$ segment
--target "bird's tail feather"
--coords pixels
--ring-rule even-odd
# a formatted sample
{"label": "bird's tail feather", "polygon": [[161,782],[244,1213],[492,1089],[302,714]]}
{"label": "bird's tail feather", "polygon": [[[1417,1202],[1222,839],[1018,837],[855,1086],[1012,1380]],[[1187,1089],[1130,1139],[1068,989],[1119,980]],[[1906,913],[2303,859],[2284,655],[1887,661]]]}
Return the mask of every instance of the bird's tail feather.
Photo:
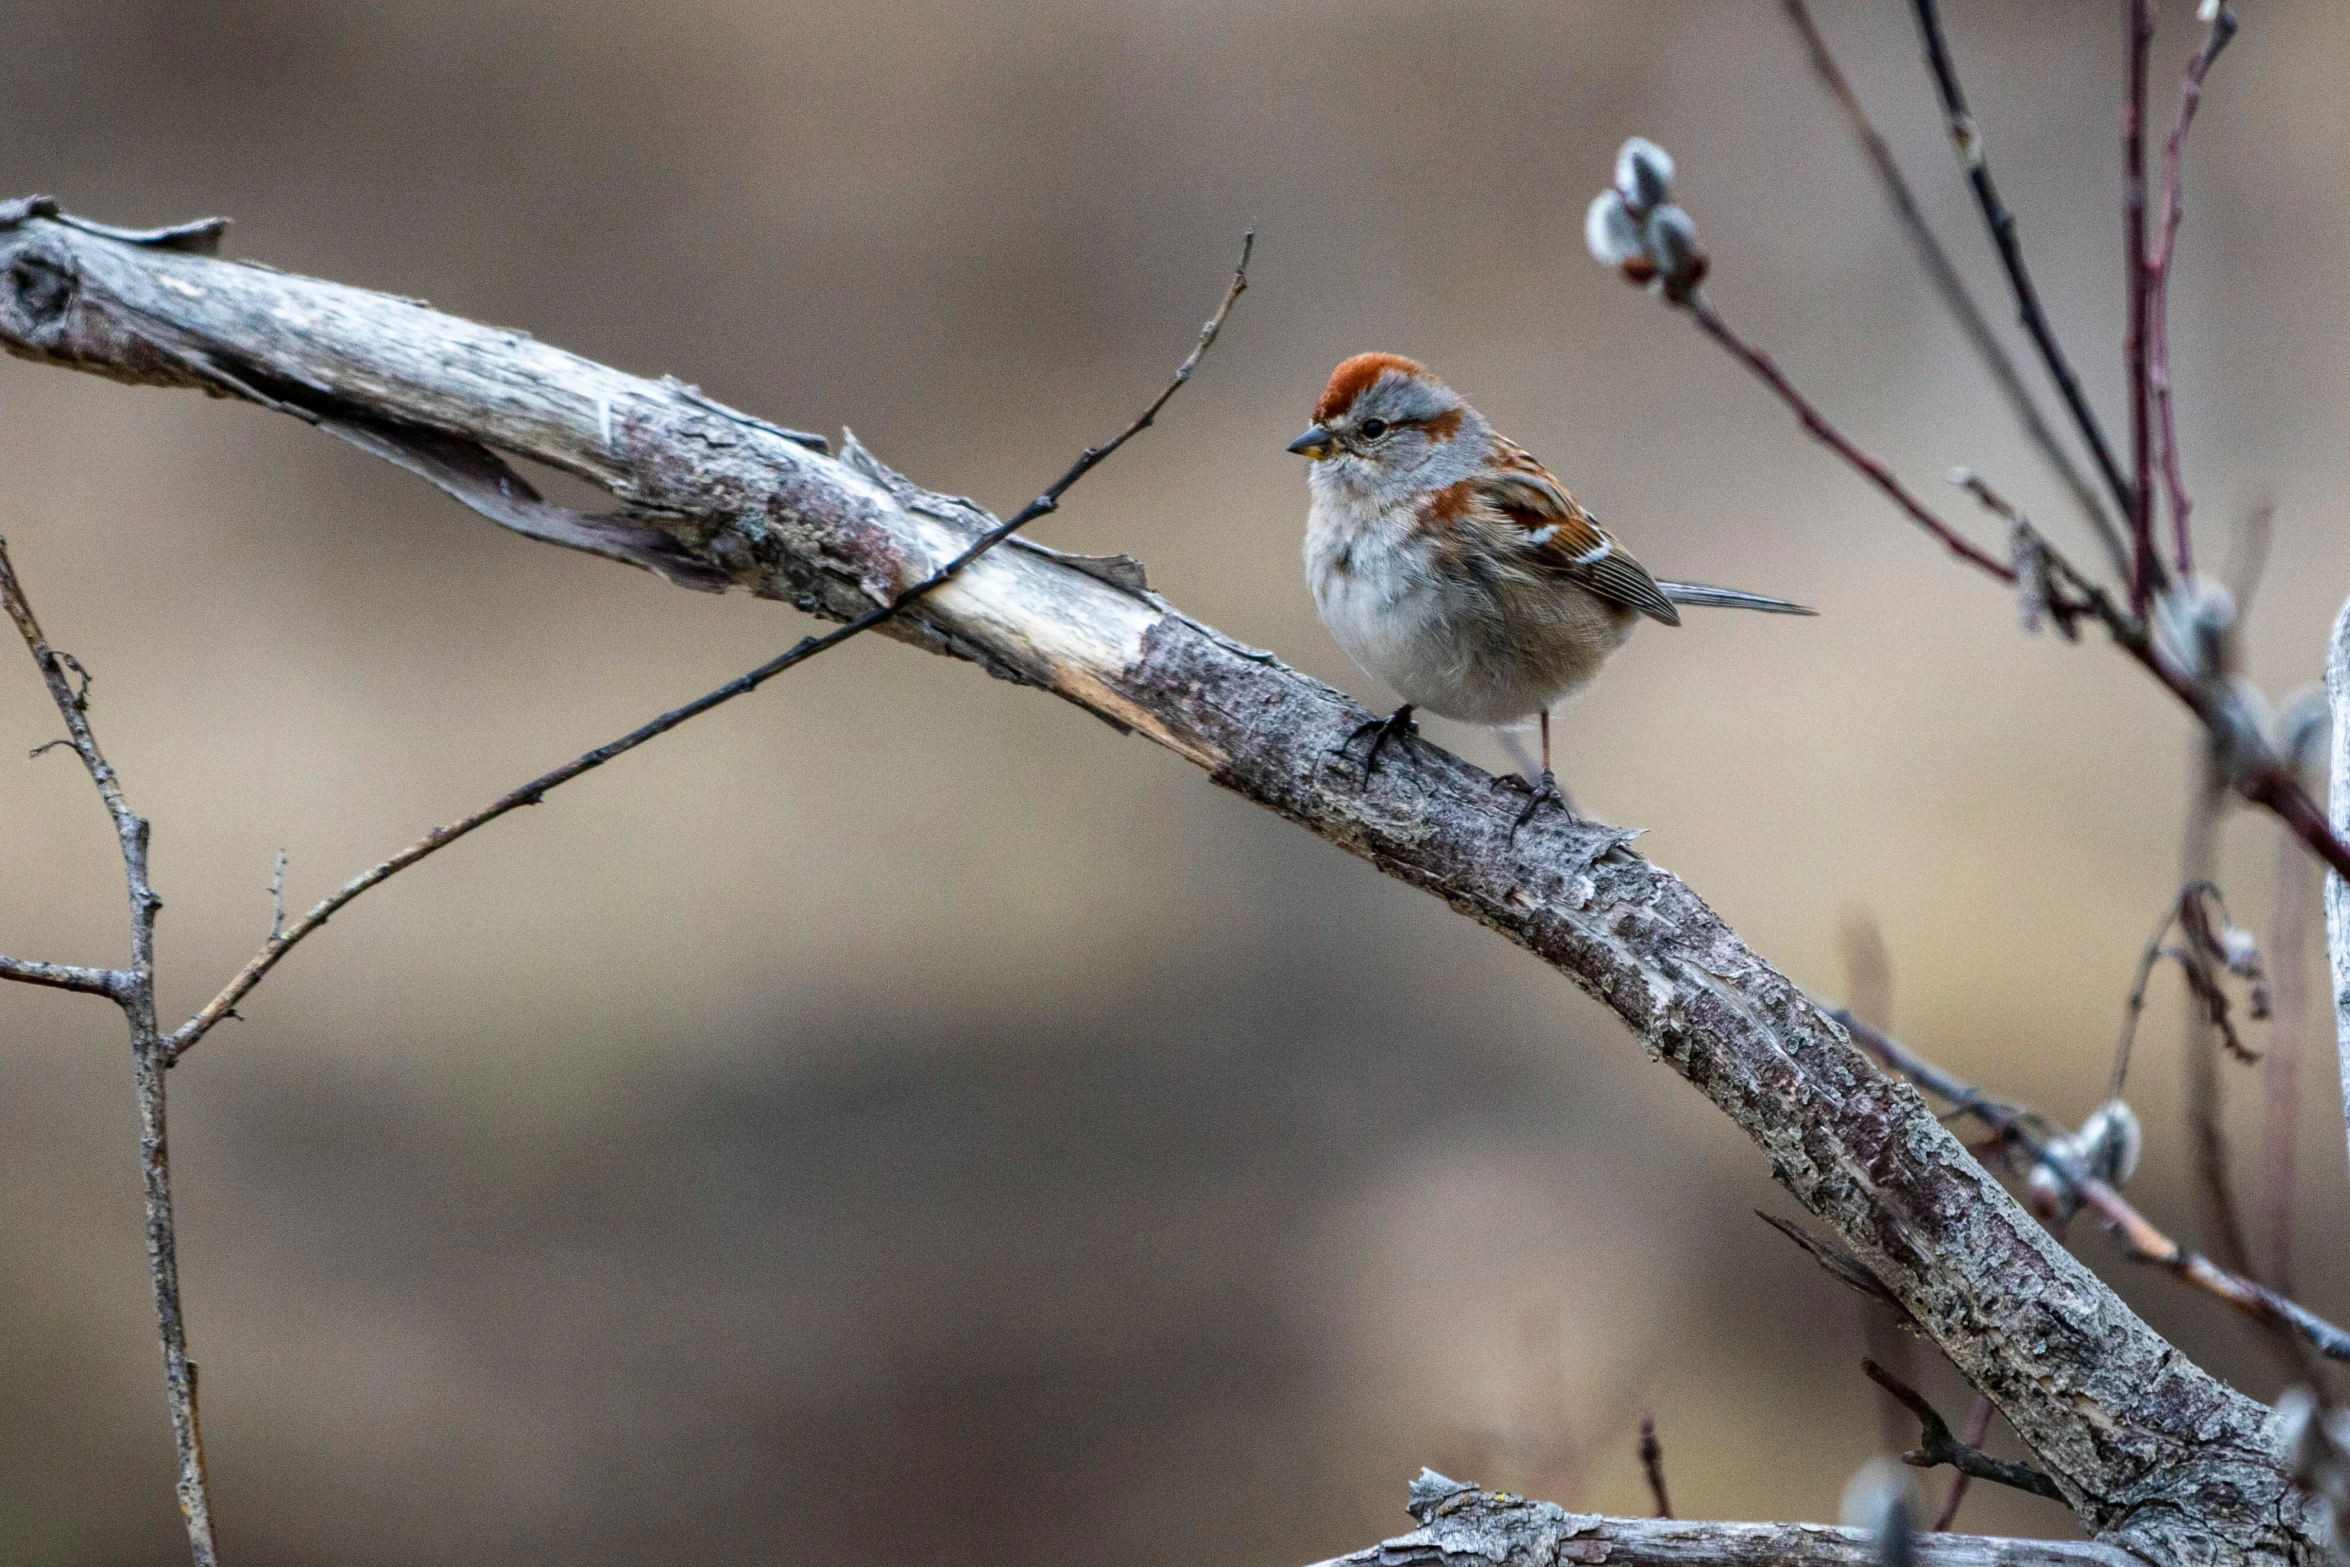
{"label": "bird's tail feather", "polygon": [[1677,605],[1737,608],[1770,613],[1811,616],[1819,613],[1815,609],[1787,601],[1739,590],[1688,582],[1660,581],[1656,584],[1667,600]]}

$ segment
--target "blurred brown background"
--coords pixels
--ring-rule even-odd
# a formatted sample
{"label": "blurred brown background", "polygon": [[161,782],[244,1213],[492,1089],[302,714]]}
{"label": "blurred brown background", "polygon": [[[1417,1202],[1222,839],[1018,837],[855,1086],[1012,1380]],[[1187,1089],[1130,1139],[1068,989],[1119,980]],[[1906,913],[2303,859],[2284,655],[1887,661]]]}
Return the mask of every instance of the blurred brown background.
{"label": "blurred brown background", "polygon": [[[1393,1532],[1419,1462],[1609,1510],[1643,1510],[1631,1429],[1653,1405],[1684,1514],[1823,1517],[1877,1438],[1852,1301],[1748,1212],[1791,1208],[1748,1143],[1560,979],[1513,948],[1068,707],[870,639],[501,825],[340,917],[174,1077],[185,1274],[224,1544],[233,1562],[1303,1563]],[[1282,451],[1333,360],[1375,346],[1424,356],[1561,471],[1657,570],[1804,597],[1818,622],[1720,616],[1642,637],[1563,727],[1568,781],[1800,979],[1841,995],[1840,912],[1875,910],[1894,955],[1899,1028],[1956,1067],[2072,1119],[2096,1101],[2135,952],[2172,882],[2190,740],[2176,707],[2109,651],[2018,636],[2011,606],[1897,519],[1708,343],[1583,255],[1579,218],[1628,132],[1665,142],[1716,262],[1716,302],[1923,490],[1964,461],[2078,536],[1934,303],[1773,4],[1275,4],[311,3],[17,0],[0,12],[0,188],[134,225],[229,212],[235,254],[428,299],[812,429],[847,426],[916,478],[1008,508],[1123,419],[1184,352],[1248,222],[1263,229],[1253,289],[1196,386],[1041,532],[1057,545],[1136,552],[1183,607],[1377,701],[1317,625],[1298,570],[1303,474]],[[762,659],[804,628],[778,605],[708,598],[502,533],[404,476],[275,415],[0,361],[1,518],[52,633],[96,670],[100,731],[156,827],[167,1005],[192,1008],[263,935],[274,851],[300,904],[432,824]],[[2185,442],[2210,553],[2258,496],[2280,507],[2249,669],[2274,694],[2312,677],[2344,586],[2349,11],[2314,0],[2254,0],[2196,135],[2174,311]],[[121,1025],[101,1004],[17,988],[0,997],[0,1556],[89,1564],[182,1560],[143,1260]],[[2117,5],[1951,4],[1952,33],[2054,314],[2118,426]],[[108,962],[122,939],[118,872],[98,808],[67,756],[20,760],[56,727],[29,666],[0,657],[0,951]],[[1817,9],[1996,316],[2007,312],[1931,111],[1905,6],[1822,0]],[[2322,1042],[2306,1071],[2302,1292],[2350,1313],[2342,1127]],[[2139,1197],[2189,1234],[2174,990],[2163,980],[2135,1081],[2153,1144]],[[2205,1363],[2270,1397],[2270,1364],[2220,1308],[2121,1264],[2086,1230],[2082,1252]],[[2242,817],[2227,832],[2228,887],[2265,924],[2274,833]],[[1969,1504],[1976,1527],[2064,1533],[2060,1509],[2000,1494]],[[2172,0],[2159,59],[2163,124],[2193,24]],[[2230,1073],[2246,1185],[2257,1087]]]}

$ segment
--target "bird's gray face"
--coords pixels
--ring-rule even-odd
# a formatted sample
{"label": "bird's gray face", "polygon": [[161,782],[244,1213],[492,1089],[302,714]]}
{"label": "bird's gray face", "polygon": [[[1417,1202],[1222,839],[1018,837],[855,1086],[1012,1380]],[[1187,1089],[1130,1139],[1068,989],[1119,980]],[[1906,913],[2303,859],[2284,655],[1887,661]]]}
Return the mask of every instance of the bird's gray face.
{"label": "bird's gray face", "polygon": [[1351,396],[1326,395],[1316,423],[1289,445],[1288,450],[1315,461],[1315,482],[1353,490],[1398,494],[1426,487],[1435,473],[1455,467],[1464,427],[1475,418],[1458,394],[1423,371],[1384,368],[1357,389],[1344,388],[1334,377],[1333,394],[1351,390]]}

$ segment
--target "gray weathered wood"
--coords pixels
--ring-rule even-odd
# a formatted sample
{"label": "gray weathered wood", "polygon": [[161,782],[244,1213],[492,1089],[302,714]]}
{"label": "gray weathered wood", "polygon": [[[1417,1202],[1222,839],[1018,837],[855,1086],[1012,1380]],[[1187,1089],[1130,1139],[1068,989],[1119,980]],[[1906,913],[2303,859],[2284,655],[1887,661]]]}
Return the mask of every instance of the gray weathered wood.
{"label": "gray weathered wood", "polygon": [[[1468,1487],[1435,1501],[1430,1493],[1447,1482],[1426,1473],[1414,1488],[1414,1510],[1424,1527],[1314,1567],[1557,1567],[1604,1563],[1614,1567],[1878,1567],[1874,1541],[1860,1531],[1815,1524],[1700,1521],[1614,1517],[1574,1513],[1550,1503]],[[1914,1536],[1910,1560],[1918,1567],[2145,1567],[2140,1559],[2111,1545],[2081,1541],[2048,1541],[1923,1532]]]}
{"label": "gray weathered wood", "polygon": [[[2350,824],[2350,601],[2345,603],[2336,620],[2329,645],[2326,673],[2326,688],[2332,723],[2330,750],[2331,776],[2329,814],[2337,833]],[[2340,874],[2328,872],[2325,903],[2329,965],[2337,1025],[2337,1059],[2346,1124],[2350,1126],[2350,886]]]}
{"label": "gray weathered wood", "polygon": [[[2316,1559],[2270,1434],[2269,1412],[2189,1363],[2045,1232],[1947,1132],[1913,1090],[1876,1073],[1819,1006],[1747,947],[1685,884],[1630,850],[1628,831],[1547,814],[1512,838],[1516,800],[1479,769],[1431,746],[1392,751],[1368,785],[1341,746],[1368,715],[1342,694],[1178,612],[1156,596],[1079,570],[1041,550],[996,550],[886,630],[1066,699],[1195,763],[1217,783],[1272,809],[1525,946],[1601,1002],[1753,1138],[1788,1191],[1830,1226],[2017,1429],[2093,1531],[2154,1560],[2199,1563]],[[505,525],[517,514],[495,494],[498,451],[546,462],[602,485],[623,504],[614,518],[576,520],[587,535],[560,539],[701,585],[731,584],[838,620],[881,601],[945,560],[986,522],[969,503],[919,489],[852,445],[836,457],[807,437],[720,406],[679,383],[636,378],[529,339],[386,296],[64,223],[48,205],[0,204],[0,341],[15,355],[139,383],[197,388],[287,411],[396,456]]]}

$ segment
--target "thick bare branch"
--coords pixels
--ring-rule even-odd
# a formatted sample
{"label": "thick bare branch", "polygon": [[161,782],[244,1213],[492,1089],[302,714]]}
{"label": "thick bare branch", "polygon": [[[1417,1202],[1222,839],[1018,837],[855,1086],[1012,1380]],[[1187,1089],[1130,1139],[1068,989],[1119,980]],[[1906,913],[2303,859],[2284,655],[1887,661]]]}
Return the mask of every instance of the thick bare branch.
{"label": "thick bare branch", "polygon": [[[2219,1547],[2250,1559],[2292,1556],[2304,1539],[2264,1409],[2189,1364],[2024,1212],[1905,1085],[1882,1078],[1851,1046],[1841,1026],[1753,952],[1680,880],[1629,851],[1629,831],[1552,815],[1513,833],[1515,813],[1485,773],[1431,746],[1364,781],[1339,748],[1370,716],[1341,694],[1179,613],[1150,592],[1018,544],[988,554],[881,630],[1052,692],[1199,765],[1214,779],[1499,931],[1573,979],[1748,1133],[1789,1191],[1836,1232],[1976,1385],[1990,1394],[2091,1528],[2156,1558]],[[530,340],[386,296],[88,234],[19,206],[13,224],[0,212],[0,339],[18,354],[118,377],[263,399],[309,417],[427,428],[558,466],[603,484],[692,555],[752,591],[852,620],[954,558],[993,525],[971,504],[919,488],[853,445],[838,457],[672,384],[645,382]]]}
{"label": "thick bare branch", "polygon": [[1111,440],[1086,450],[1054,483],[1012,517],[988,530],[938,569],[830,633],[804,638],[790,650],[725,684],[527,782],[460,820],[439,828],[345,883],[288,927],[284,922],[282,900],[284,857],[281,852],[272,888],[273,920],[269,938],[212,1000],[164,1040],[167,1065],[175,1062],[232,1010],[293,948],[364,892],[515,809],[540,803],[550,791],[821,654],[887,622],[955,578],[1029,522],[1055,510],[1066,493],[1092,469],[1148,427],[1193,374],[1247,287],[1247,268],[1255,237],[1253,229],[1245,236],[1232,281],[1190,353],[1158,396]]}
{"label": "thick bare branch", "polygon": [[1893,1039],[1844,1014],[1853,1042],[1889,1069],[1995,1130],[2051,1170],[2088,1206],[2097,1210],[2132,1259],[2164,1268],[2282,1335],[2295,1339],[2331,1359],[2350,1362],[2350,1333],[2254,1280],[2222,1268],[2166,1235],[2108,1184],[2055,1144],[2033,1113],[1990,1099]]}
{"label": "thick bare branch", "polygon": [[[1554,1504],[1462,1485],[1425,1472],[1413,1489],[1413,1510],[1422,1528],[1316,1567],[1551,1567],[1604,1563],[1612,1567],[1878,1567],[1873,1538],[1861,1531],[1814,1524],[1680,1521],[1571,1513]],[[1916,1535],[1907,1560],[1919,1567],[2145,1567],[2145,1563],[2119,1549],[2100,1543],[1999,1538],[1942,1533]]]}

